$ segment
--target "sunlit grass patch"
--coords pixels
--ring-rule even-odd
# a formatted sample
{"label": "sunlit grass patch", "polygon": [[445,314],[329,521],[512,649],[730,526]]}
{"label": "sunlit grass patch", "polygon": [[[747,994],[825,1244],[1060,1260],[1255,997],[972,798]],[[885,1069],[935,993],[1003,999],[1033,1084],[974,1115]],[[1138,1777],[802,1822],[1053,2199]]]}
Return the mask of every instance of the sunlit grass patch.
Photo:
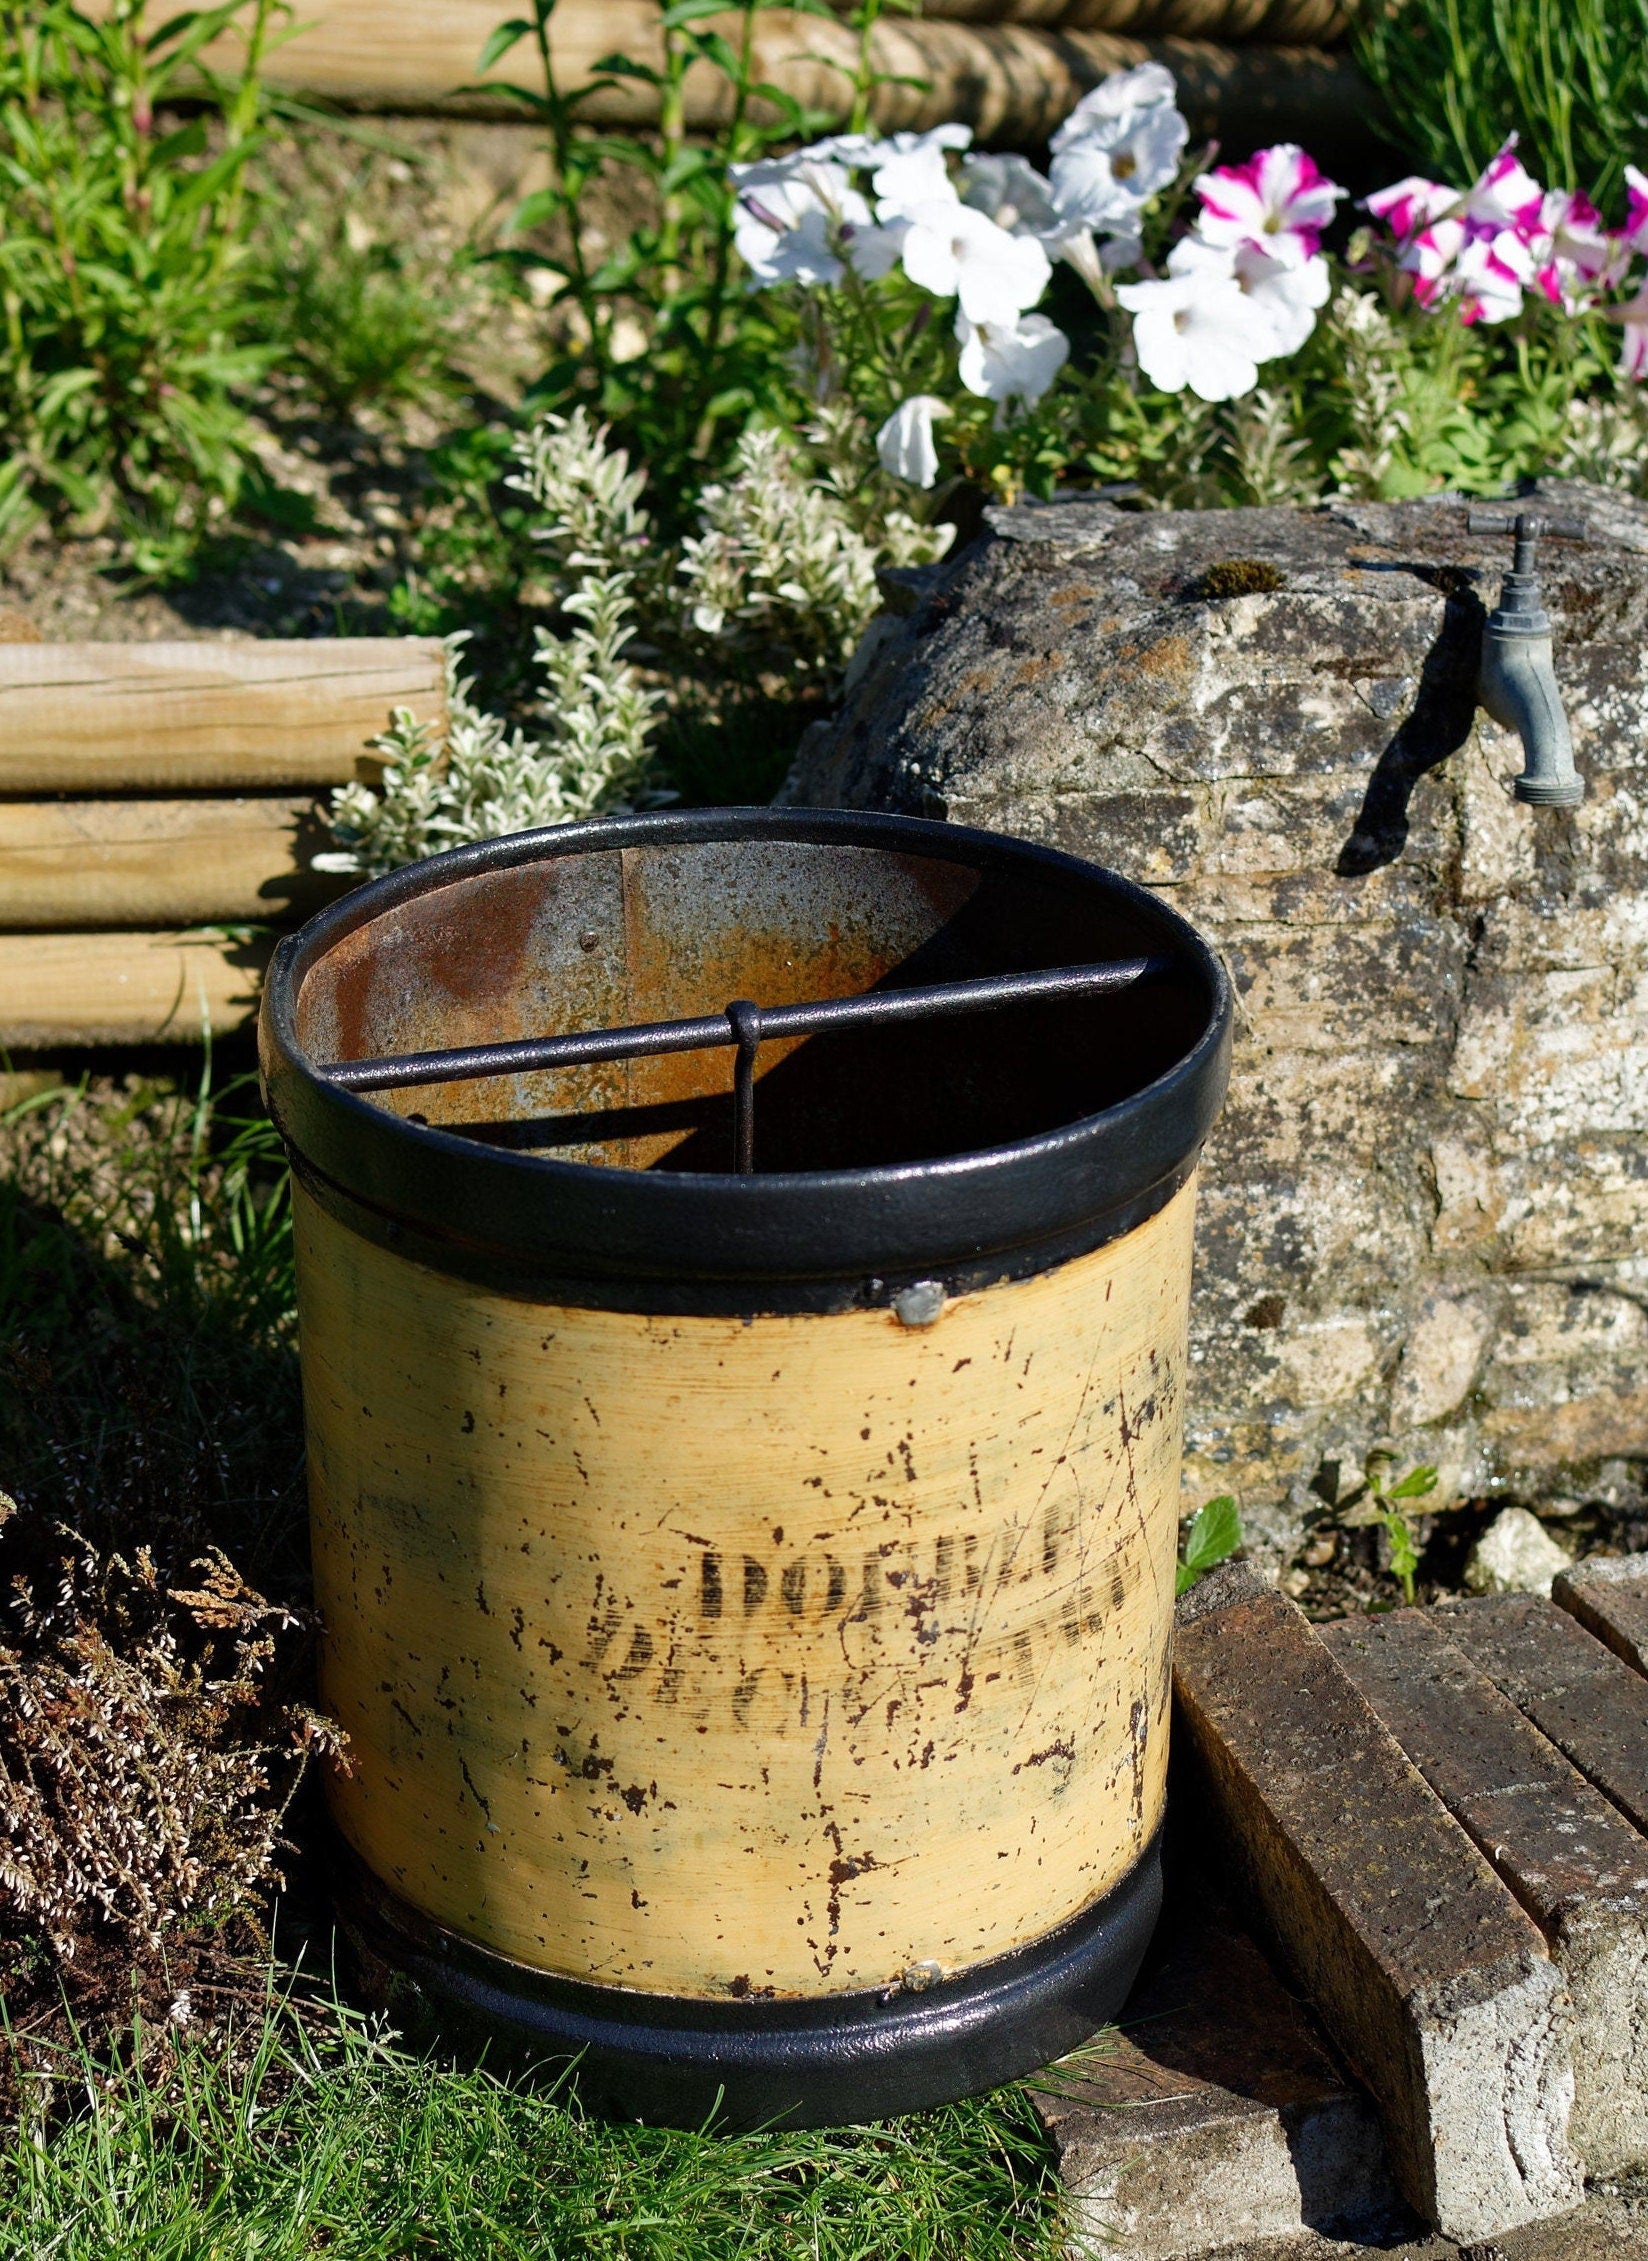
{"label": "sunlit grass patch", "polygon": [[39,2142],[24,2129],[0,2157],[0,2254],[83,2261],[436,2261],[768,2261],[1048,2261],[1063,2248],[1064,2222],[1049,2146],[1022,2087],[879,2126],[727,2137],[603,2122],[584,2113],[571,2086],[532,2089],[411,2057],[347,2017],[321,2042],[272,2014],[250,2053],[183,2046],[162,2080],[98,2071],[88,2059],[66,2067],[86,2104]]}

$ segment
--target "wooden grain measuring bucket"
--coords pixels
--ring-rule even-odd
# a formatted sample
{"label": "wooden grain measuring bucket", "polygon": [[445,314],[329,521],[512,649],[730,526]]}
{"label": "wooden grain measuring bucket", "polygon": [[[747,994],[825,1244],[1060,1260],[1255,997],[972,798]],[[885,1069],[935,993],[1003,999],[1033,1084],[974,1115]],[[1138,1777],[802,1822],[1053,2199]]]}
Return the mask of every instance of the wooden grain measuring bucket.
{"label": "wooden grain measuring bucket", "polygon": [[541,2063],[580,2052],[585,2094],[656,2120],[859,2120],[978,2090],[1062,2054],[1119,2007],[1157,1908],[1195,1160],[1224,1092],[1231,1011],[1224,973],[1191,928],[1136,886],[1075,858],[956,826],[847,813],[711,811],[582,824],[463,848],[358,890],[280,946],[262,1012],[265,1087],[296,1168],[300,1317],[324,1702],[350,1735],[349,1766],[330,1781],[348,1919],[367,1970],[410,2022]]}

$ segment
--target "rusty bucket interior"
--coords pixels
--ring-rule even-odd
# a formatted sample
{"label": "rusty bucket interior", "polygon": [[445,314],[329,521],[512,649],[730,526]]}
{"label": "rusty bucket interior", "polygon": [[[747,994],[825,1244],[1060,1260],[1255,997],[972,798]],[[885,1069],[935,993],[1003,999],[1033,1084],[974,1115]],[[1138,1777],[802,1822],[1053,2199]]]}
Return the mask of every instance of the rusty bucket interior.
{"label": "rusty bucket interior", "polygon": [[[1072,884],[1068,868],[1003,868],[877,846],[779,837],[673,838],[563,852],[548,834],[542,853],[415,890],[340,936],[306,971],[297,1005],[297,1042],[312,1063],[339,1063],[723,1013],[733,999],[753,999],[762,1009],[1125,957],[1171,944],[1166,918],[1143,896],[1093,869],[1090,884]],[[938,1020],[836,1030],[764,1043],[757,1062],[761,1172],[859,1171],[1008,1146],[1095,1115],[1140,1091],[1183,1059],[1208,1023],[1202,985],[1189,965],[1115,994],[1040,1000]],[[720,1174],[734,1167],[733,1049],[723,1047],[379,1091],[373,1105],[499,1147],[607,1168]]]}

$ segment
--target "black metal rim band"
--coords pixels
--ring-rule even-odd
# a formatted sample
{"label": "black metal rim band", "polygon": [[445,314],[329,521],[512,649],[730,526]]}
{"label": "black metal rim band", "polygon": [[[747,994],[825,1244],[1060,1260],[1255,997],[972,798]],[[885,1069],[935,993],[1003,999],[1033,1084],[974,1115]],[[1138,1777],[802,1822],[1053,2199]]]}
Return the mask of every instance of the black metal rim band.
{"label": "black metal rim band", "polygon": [[[928,820],[860,814],[756,809],[608,819],[479,843],[404,869],[356,891],[280,944],[266,987],[261,1036],[266,1096],[279,1130],[322,1188],[418,1235],[424,1260],[460,1272],[484,1258],[526,1275],[608,1284],[597,1300],[658,1310],[661,1286],[676,1283],[670,1309],[713,1309],[748,1309],[828,1306],[862,1298],[866,1283],[929,1276],[950,1282],[1012,1250],[1044,1250],[1039,1267],[1126,1230],[1182,1180],[1216,1118],[1228,1076],[1232,998],[1220,961],[1183,918],[1125,879],[1061,852]],[[490,1146],[410,1121],[326,1082],[296,1043],[297,1000],[307,971],[349,933],[418,893],[481,873],[561,854],[758,838],[875,848],[1049,880],[1127,913],[1146,947],[1171,952],[1199,983],[1205,1006],[1201,1035],[1177,1066],[1119,1105],[1023,1143],[895,1167],[742,1177],[593,1167]]]}
{"label": "black metal rim band", "polygon": [[700,2127],[713,2117],[730,2127],[836,2125],[924,2109],[990,2088],[1053,2063],[1113,2019],[1127,1997],[1157,1920],[1161,1896],[1160,1831],[1112,1891],[1040,1940],[917,1992],[903,1987],[802,2000],[697,1999],[632,1992],[549,1976],[474,1946],[407,1907],[339,1843],[341,1919],[367,1988],[415,2042],[552,2078],[576,2058],[581,2096],[593,2107],[662,2124]]}
{"label": "black metal rim band", "polygon": [[873,1274],[772,1279],[601,1276],[548,1267],[540,1256],[467,1243],[368,1207],[293,1157],[292,1176],[318,1208],[351,1232],[400,1258],[507,1298],[550,1307],[638,1311],[657,1316],[776,1316],[892,1307],[906,1289],[935,1281],[949,1298],[1036,1276],[1117,1240],[1157,1214],[1188,1180],[1197,1157],[1192,1152],[1172,1174],[1118,1206],[1051,1236],[934,1262],[930,1256],[897,1264],[884,1257],[881,1270]]}

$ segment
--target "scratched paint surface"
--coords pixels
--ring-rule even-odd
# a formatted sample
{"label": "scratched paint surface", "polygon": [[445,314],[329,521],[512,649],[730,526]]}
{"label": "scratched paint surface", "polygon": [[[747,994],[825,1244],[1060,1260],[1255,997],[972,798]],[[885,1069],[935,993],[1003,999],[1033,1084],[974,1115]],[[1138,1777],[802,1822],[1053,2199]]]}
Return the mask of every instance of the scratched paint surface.
{"label": "scratched paint surface", "polygon": [[815,1995],[888,1983],[915,1961],[959,1970],[1044,1934],[1117,1883],[1155,1829],[1163,1796],[1193,1186],[1132,1235],[1050,1274],[954,1299],[932,1327],[908,1330],[886,1311],[728,1320],[543,1307],[490,1294],[370,1246],[298,1196],[300,1302],[324,1702],[351,1735],[353,1769],[330,1782],[335,1815],[360,1854],[404,1898],[446,1926],[523,1963],[612,1985],[688,1995]]}

